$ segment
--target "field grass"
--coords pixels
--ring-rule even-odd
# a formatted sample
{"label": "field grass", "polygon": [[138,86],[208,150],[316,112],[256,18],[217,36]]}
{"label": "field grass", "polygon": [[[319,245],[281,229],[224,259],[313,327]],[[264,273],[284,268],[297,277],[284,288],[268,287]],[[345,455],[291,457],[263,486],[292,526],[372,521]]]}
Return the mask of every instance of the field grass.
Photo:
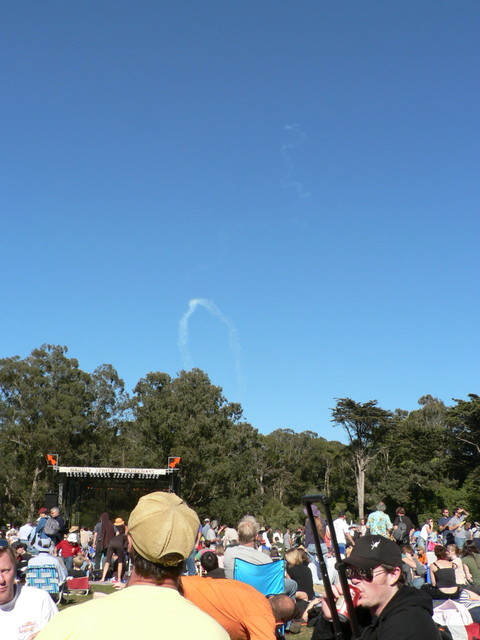
{"label": "field grass", "polygon": [[100,584],[91,583],[91,587],[90,592],[87,596],[76,595],[72,595],[62,599],[62,602],[58,606],[59,610],[63,610],[72,606],[86,602],[93,598],[93,593],[97,592],[108,593],[106,594],[113,593],[115,589],[112,585]]}

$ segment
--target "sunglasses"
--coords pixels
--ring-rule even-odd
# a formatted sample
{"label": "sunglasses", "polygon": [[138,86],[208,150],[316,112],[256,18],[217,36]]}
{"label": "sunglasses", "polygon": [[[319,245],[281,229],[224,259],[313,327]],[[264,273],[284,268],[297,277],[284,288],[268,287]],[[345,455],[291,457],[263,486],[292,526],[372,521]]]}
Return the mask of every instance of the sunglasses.
{"label": "sunglasses", "polygon": [[375,571],[371,568],[365,569],[356,568],[352,567],[347,567],[345,570],[345,574],[348,579],[353,579],[362,580],[366,581],[371,582],[376,575],[380,575],[387,572],[383,568]]}

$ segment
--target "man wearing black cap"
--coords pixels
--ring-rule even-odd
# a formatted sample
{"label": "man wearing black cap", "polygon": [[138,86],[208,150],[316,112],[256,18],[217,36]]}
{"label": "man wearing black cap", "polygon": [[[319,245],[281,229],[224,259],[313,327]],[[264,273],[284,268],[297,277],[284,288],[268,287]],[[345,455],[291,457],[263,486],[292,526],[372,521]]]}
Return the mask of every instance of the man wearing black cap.
{"label": "man wearing black cap", "polygon": [[[392,541],[380,535],[364,536],[358,540],[349,557],[345,559],[347,577],[358,590],[358,606],[368,610],[370,615],[364,619],[363,610],[357,610],[363,631],[361,636],[362,640],[428,640],[441,638],[432,617],[432,601],[419,590],[405,585],[405,581],[402,572],[402,560],[400,548]],[[322,605],[323,616],[319,619],[311,640],[333,638],[333,628],[329,636],[331,615],[328,603],[325,599]],[[336,596],[340,595],[340,585],[333,587]],[[350,628],[343,624],[347,635]]]}

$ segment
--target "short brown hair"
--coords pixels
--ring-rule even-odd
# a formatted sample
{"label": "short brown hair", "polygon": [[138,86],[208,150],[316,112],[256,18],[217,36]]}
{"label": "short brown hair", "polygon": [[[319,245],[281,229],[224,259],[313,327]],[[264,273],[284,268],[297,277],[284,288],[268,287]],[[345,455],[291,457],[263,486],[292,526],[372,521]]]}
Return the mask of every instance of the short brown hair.
{"label": "short brown hair", "polygon": [[14,568],[16,567],[16,555],[15,550],[10,546],[6,546],[8,547],[0,547],[0,553],[1,555],[5,554],[9,556],[13,564]]}

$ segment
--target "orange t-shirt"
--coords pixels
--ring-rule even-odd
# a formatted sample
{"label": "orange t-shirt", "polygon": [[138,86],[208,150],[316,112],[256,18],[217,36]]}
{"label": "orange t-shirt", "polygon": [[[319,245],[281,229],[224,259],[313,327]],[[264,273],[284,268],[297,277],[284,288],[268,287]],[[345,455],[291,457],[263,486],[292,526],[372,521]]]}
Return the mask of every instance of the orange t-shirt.
{"label": "orange t-shirt", "polygon": [[199,576],[183,576],[181,582],[185,597],[198,607],[216,620],[229,634],[232,640],[274,640],[276,623],[272,610],[267,598],[257,590],[249,585],[232,579],[223,579],[203,578]]}

